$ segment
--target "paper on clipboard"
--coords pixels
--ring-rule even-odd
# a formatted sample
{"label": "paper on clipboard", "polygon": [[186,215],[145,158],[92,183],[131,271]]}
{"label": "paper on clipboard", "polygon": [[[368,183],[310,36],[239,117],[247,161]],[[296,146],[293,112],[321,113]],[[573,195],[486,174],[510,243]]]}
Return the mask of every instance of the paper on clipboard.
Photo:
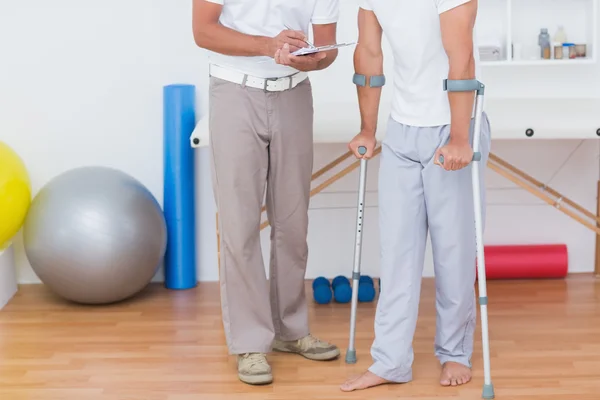
{"label": "paper on clipboard", "polygon": [[348,43],[341,43],[333,45],[328,45],[316,47],[310,47],[302,48],[290,54],[296,56],[300,56],[317,53],[318,52],[327,51],[343,47],[354,45],[357,43],[355,42]]}

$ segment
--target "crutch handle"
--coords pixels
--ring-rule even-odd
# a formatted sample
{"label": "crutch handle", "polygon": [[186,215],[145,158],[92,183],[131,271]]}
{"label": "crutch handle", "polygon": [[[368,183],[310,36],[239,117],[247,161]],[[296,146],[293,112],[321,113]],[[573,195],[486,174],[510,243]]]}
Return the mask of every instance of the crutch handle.
{"label": "crutch handle", "polygon": [[366,154],[367,150],[368,149],[364,146],[359,146],[358,149],[358,153],[362,155]]}
{"label": "crutch handle", "polygon": [[[481,153],[479,152],[475,152],[473,155],[472,161],[480,161],[481,159]],[[444,163],[444,159],[443,155],[440,155],[439,160],[439,161],[442,165]]]}

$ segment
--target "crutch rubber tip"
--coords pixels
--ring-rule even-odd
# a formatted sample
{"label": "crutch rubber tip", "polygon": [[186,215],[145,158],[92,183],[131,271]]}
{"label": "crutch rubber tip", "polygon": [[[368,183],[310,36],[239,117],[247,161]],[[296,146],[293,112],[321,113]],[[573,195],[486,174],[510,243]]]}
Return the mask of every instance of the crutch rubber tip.
{"label": "crutch rubber tip", "polygon": [[493,399],[495,398],[494,387],[493,389],[493,384],[484,384],[483,389],[482,399]]}
{"label": "crutch rubber tip", "polygon": [[345,361],[348,364],[355,364],[357,361],[356,355],[356,351],[354,350],[348,350],[346,354]]}

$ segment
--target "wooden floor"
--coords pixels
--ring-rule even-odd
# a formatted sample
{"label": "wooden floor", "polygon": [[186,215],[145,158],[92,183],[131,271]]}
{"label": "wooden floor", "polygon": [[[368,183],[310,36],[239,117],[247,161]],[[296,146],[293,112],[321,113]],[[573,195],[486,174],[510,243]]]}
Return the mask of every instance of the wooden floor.
{"label": "wooden floor", "polygon": [[[480,399],[482,386],[482,368],[479,335],[474,360],[474,381],[461,388],[443,388],[438,385],[439,366],[433,355],[435,320],[433,281],[428,279],[424,281],[420,317],[415,339],[414,381],[404,385],[385,386],[361,392],[345,393],[338,390],[341,382],[369,366],[375,304],[360,304],[357,325],[358,365],[346,365],[342,359],[326,363],[311,362],[295,355],[274,354],[270,357],[276,382],[266,387],[252,387],[238,382],[233,357],[227,357],[220,317],[218,287],[215,283],[202,284],[196,289],[183,292],[168,291],[155,284],[133,300],[108,307],[86,307],[69,304],[55,298],[41,286],[22,286],[18,294],[0,314],[0,399],[5,400],[219,400],[242,399],[246,400],[371,399]],[[554,281],[490,282],[488,287],[492,354],[492,373],[497,399],[533,400],[537,399],[600,400],[600,281],[588,275]],[[310,314],[313,333],[346,348],[349,322],[349,305],[316,306],[310,299]]]}

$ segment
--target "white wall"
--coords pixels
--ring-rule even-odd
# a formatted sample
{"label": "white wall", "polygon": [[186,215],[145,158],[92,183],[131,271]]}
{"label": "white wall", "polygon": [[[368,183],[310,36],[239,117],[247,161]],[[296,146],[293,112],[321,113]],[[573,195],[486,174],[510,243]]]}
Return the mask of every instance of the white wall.
{"label": "white wall", "polygon": [[[123,170],[141,180],[162,203],[162,86],[173,82],[199,83],[207,72],[203,54],[194,46],[190,29],[190,1],[142,0],[87,2],[72,0],[3,0],[0,4],[0,138],[14,147],[27,163],[35,192],[51,178],[68,169],[87,164],[109,165]],[[489,198],[486,243],[568,243],[571,271],[592,271],[594,255],[594,234],[562,214],[523,192],[490,171],[488,175]],[[543,181],[551,180],[551,185],[592,210],[595,206],[596,182],[599,178],[598,141],[493,141],[493,151]],[[310,214],[310,255],[307,276],[348,274],[352,266],[352,256],[357,176],[357,171],[313,199]],[[600,97],[600,70],[597,65],[522,67],[486,67],[485,74],[489,97]],[[206,150],[198,150],[198,270],[201,281],[218,279],[216,254],[215,215]],[[363,272],[378,275],[377,195],[376,180],[378,160],[369,163],[369,172],[363,266]],[[23,253],[21,239],[17,236],[16,245],[19,282],[38,282]],[[318,145],[316,149],[315,168],[322,166],[346,150],[343,145]],[[268,260],[268,229],[262,233],[264,256]],[[198,86],[199,107],[206,103],[206,89]],[[427,257],[424,274],[432,275],[431,257]],[[337,62],[349,62],[348,53]],[[575,148],[572,158],[562,166]]]}

